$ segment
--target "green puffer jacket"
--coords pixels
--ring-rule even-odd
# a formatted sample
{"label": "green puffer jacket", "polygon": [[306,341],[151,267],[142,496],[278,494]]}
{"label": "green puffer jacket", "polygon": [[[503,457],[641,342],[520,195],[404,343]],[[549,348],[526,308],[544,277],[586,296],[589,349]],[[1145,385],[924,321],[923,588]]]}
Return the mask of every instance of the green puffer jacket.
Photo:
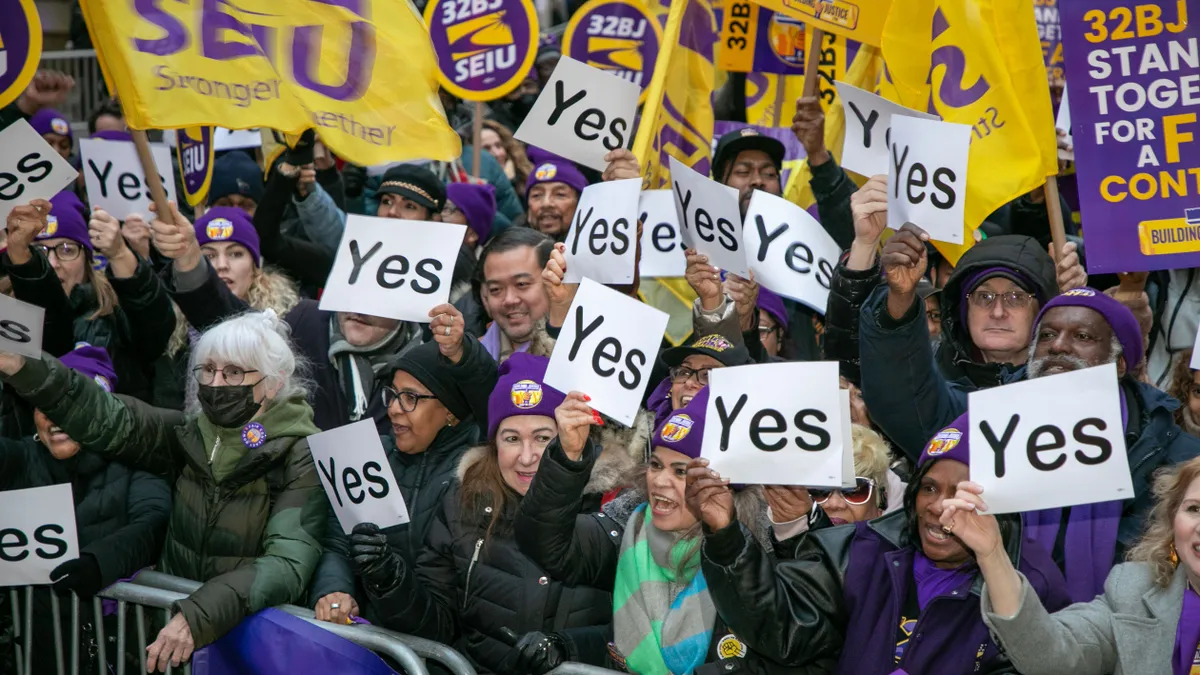
{"label": "green puffer jacket", "polygon": [[321,544],[329,506],[308,449],[306,437],[319,431],[312,422],[312,410],[301,397],[274,402],[258,420],[266,430],[267,442],[253,450],[244,445],[240,429],[217,429],[204,418],[187,419],[178,411],[155,408],[131,398],[110,395],[90,379],[64,367],[58,360],[46,355],[41,361],[28,360],[18,373],[5,379],[20,395],[51,418],[81,445],[132,467],[165,477],[174,485],[172,511],[160,568],[166,573],[204,582],[202,587],[176,605],[187,621],[197,649],[217,640],[247,616],[267,607],[300,602],[322,552]]}

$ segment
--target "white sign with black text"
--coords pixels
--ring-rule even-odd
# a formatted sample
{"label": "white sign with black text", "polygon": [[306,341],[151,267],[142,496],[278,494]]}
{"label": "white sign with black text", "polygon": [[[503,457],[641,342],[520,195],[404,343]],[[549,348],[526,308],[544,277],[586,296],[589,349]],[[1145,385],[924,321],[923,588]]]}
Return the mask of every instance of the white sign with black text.
{"label": "white sign with black text", "polygon": [[409,522],[410,517],[373,420],[367,419],[309,436],[308,444],[322,484],[343,530],[347,535],[359,523],[374,523],[382,529]]}
{"label": "white sign with black text", "polygon": [[783,296],[791,298],[824,315],[834,268],[842,250],[820,223],[805,210],[784,198],[757,190],[752,195],[743,233],[750,268],[759,284]]}
{"label": "white sign with black text", "polygon": [[72,488],[69,482],[50,486],[17,490],[0,491],[0,586],[45,585],[51,582],[50,573],[61,564],[79,557],[75,509]]}
{"label": "white sign with black text", "polygon": [[26,204],[35,199],[49,199],[74,181],[79,173],[24,120],[21,119],[0,131],[0,182],[0,223],[4,223],[13,208]]}
{"label": "white sign with black text", "polygon": [[[92,206],[100,207],[119,220],[124,220],[132,213],[148,215],[152,197],[133,142],[98,139],[81,139],[79,142],[88,200]],[[172,172],[171,149],[164,144],[150,144],[151,153],[168,200],[175,200],[175,183]]]}
{"label": "white sign with black text", "polygon": [[957,244],[963,244],[968,159],[972,126],[903,116],[892,118],[889,177],[888,227],[898,230],[906,223],[910,222],[922,228],[934,240]]}
{"label": "white sign with black text", "polygon": [[1116,368],[1115,363],[972,392],[968,399],[969,409],[970,479],[984,487],[983,497],[991,513],[1003,514],[1128,499],[1134,496],[1126,450]]}
{"label": "white sign with black text", "polygon": [[889,153],[892,119],[896,116],[906,116],[937,121],[937,116],[907,108],[875,94],[842,82],[835,82],[836,87],[844,105],[846,130],[841,160],[841,167],[867,177],[889,173]]}
{"label": "white sign with black text", "polygon": [[843,432],[842,473],[842,488],[847,489],[855,487],[857,478],[854,462],[853,424],[851,410],[851,392],[847,389],[839,389],[839,400],[841,405]]}
{"label": "white sign with black text", "polygon": [[643,222],[639,271],[641,278],[678,277],[684,276],[686,269],[686,259],[685,248],[680,237],[678,221],[673,194],[670,189],[642,191],[640,199],[640,218]]}
{"label": "white sign with black text", "polygon": [[579,391],[591,397],[591,407],[627,426],[633,424],[668,322],[667,314],[628,296],[586,278],[580,284],[550,358],[544,382],[561,392]]}
{"label": "white sign with black text", "polygon": [[0,350],[39,360],[42,355],[42,343],[45,308],[21,301],[7,295],[0,294]]}
{"label": "white sign with black text", "polygon": [[713,369],[709,375],[710,392],[705,421],[702,456],[709,460],[711,468],[734,483],[826,487],[841,487],[844,483],[844,445],[843,400],[839,392],[838,364],[834,362],[790,362]]}
{"label": "white sign with black text", "polygon": [[551,151],[565,158],[600,171],[606,168],[603,157],[611,151],[632,146],[634,122],[641,89],[633,83],[565,56],[559,60],[549,81],[514,135],[517,140]]}
{"label": "white sign with black text", "polygon": [[738,190],[707,178],[673,157],[669,157],[670,174],[681,238],[685,245],[708,257],[710,265],[746,278],[750,275],[743,240],[741,215]]}
{"label": "white sign with black text", "polygon": [[321,310],[350,312],[428,324],[430,309],[448,301],[455,262],[464,237],[465,226],[456,224],[413,221],[357,215],[350,215],[319,305]]}
{"label": "white sign with black text", "polygon": [[220,127],[215,127],[213,135],[214,152],[237,149],[256,149],[262,146],[262,135],[259,128],[236,130],[232,130]]}
{"label": "white sign with black text", "polygon": [[567,266],[564,283],[577,283],[585,277],[602,283],[631,284],[636,267],[637,223],[641,178],[632,178],[588,185],[581,194],[567,238],[565,255]]}

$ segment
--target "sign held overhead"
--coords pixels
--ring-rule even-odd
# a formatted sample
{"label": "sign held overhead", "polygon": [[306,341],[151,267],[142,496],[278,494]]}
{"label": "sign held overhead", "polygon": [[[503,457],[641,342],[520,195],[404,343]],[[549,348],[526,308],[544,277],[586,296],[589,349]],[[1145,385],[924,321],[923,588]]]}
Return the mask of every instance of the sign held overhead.
{"label": "sign held overhead", "polygon": [[[967,125],[899,116],[892,119],[889,178],[888,227],[898,230],[906,223],[913,223],[926,231],[931,239],[956,244],[963,244],[968,157],[972,128]],[[929,139],[938,139],[932,144]]]}
{"label": "sign held overhead", "polygon": [[[98,139],[82,139],[79,141],[88,200],[92,206],[98,206],[119,220],[124,220],[133,213],[148,214],[152,197],[133,142]],[[171,159],[171,148],[161,144],[150,144],[153,160],[168,200],[176,200]]]}
{"label": "sign held overhead", "polygon": [[0,131],[0,147],[5,149],[0,155],[0,223],[4,222],[13,208],[26,204],[35,199],[49,199],[76,180],[78,172],[64,159],[25,120],[21,119]]}
{"label": "sign held overhead", "polygon": [[707,178],[671,156],[670,161],[670,173],[681,237],[684,244],[707,256],[711,265],[745,278],[750,275],[742,239],[742,223],[738,190]]}
{"label": "sign held overhead", "polygon": [[632,282],[636,266],[637,224],[641,178],[596,183],[586,187],[580,197],[566,242],[567,270],[563,282],[576,283],[585,277],[601,283],[627,284]]}
{"label": "sign held overhead", "polygon": [[683,277],[686,270],[686,259],[685,248],[680,237],[679,227],[672,190],[648,190],[641,193],[639,207],[643,229],[641,241],[641,258],[639,271],[641,278],[674,277]]}
{"label": "sign held overhead", "polygon": [[802,303],[820,313],[824,314],[834,269],[842,250],[820,223],[805,210],[784,198],[757,190],[753,194],[745,222],[744,236],[750,269],[763,287]]}
{"label": "sign held overhead", "polygon": [[915,117],[920,119],[937,120],[937,116],[907,108],[872,93],[842,82],[837,82],[836,86],[845,110],[846,129],[841,161],[843,168],[867,177],[889,173],[892,119],[897,116]]}

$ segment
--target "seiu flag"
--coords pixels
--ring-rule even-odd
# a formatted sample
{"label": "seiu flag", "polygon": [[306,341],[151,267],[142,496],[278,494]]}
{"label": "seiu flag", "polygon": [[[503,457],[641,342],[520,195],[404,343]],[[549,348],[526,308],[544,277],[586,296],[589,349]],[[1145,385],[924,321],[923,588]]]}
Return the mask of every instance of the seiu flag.
{"label": "seiu flag", "polygon": [[954,263],[974,241],[973,234],[985,218],[1002,205],[1042,185],[1047,177],[1057,174],[1056,138],[1040,43],[1031,0],[908,0],[894,5],[883,30],[882,51],[887,67],[878,94],[908,107],[939,115],[944,121],[972,125],[974,130],[969,156],[964,245],[937,243],[937,248]]}
{"label": "seiu flag", "polygon": [[194,675],[294,675],[300,673],[353,673],[357,675],[394,675],[395,671],[386,665],[381,658],[369,650],[299,618],[277,609],[269,608],[243,620],[236,628],[215,642],[194,653],[192,665]]}
{"label": "seiu flag", "polygon": [[341,156],[364,166],[417,158],[451,160],[461,153],[460,140],[449,126],[437,96],[437,61],[421,18],[405,0],[239,0],[236,5],[226,0],[82,0],[81,5],[109,87],[118,94],[130,128],[174,128],[210,124],[234,128],[270,127],[293,135],[314,127],[325,144]]}

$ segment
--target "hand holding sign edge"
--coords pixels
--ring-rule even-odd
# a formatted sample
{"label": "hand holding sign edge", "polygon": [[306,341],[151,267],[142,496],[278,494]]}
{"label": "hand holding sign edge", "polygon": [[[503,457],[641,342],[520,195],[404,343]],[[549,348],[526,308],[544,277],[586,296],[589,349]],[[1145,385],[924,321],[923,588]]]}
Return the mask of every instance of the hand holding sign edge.
{"label": "hand holding sign edge", "polygon": [[940,520],[943,530],[952,534],[974,553],[977,560],[990,558],[997,555],[1006,556],[1002,537],[996,517],[987,513],[987,505],[981,497],[983,489],[979,484],[969,481],[960,482],[954,497],[943,501],[943,511]]}
{"label": "hand holding sign edge", "polygon": [[179,211],[175,201],[168,202],[172,222],[168,223],[158,218],[158,205],[152,201],[148,206],[156,216],[150,226],[152,242],[162,255],[175,261],[174,266],[178,272],[187,272],[193,270],[200,264],[203,257],[195,236],[193,226]]}
{"label": "hand holding sign edge", "polygon": [[586,404],[592,399],[581,392],[571,391],[555,411],[555,417],[558,428],[559,443],[566,455],[573,461],[579,461],[586,444],[591,426],[604,424],[600,415]]}
{"label": "hand holding sign edge", "polygon": [[687,506],[694,516],[712,531],[719,531],[730,525],[736,517],[732,494],[728,479],[721,478],[719,474],[709,469],[707,459],[699,458],[691,460],[688,465],[686,482],[687,486],[685,496]]}
{"label": "hand holding sign edge", "polygon": [[930,238],[921,228],[911,223],[906,223],[886,244],[881,255],[881,264],[886,275],[889,288],[888,310],[893,319],[899,320],[907,313],[915,298],[915,290],[928,265],[928,252],[924,243]]}

